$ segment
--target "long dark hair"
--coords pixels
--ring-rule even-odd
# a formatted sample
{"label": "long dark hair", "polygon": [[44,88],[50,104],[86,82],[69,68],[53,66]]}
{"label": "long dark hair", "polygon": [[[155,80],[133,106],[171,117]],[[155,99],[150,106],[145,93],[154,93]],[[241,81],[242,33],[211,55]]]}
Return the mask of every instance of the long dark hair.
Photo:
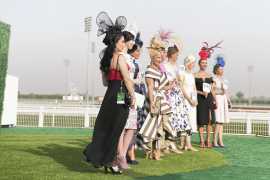
{"label": "long dark hair", "polygon": [[105,38],[104,36],[103,42],[107,47],[103,50],[101,51],[100,56],[99,54],[101,60],[100,63],[100,69],[103,73],[108,74],[110,67],[112,57],[116,47],[116,44],[120,39],[123,35],[122,32],[126,26],[127,25],[127,21],[125,17],[123,16],[118,16],[114,24],[110,17],[106,14],[108,13],[101,11],[98,15],[96,19],[97,27],[98,25],[98,31],[97,35],[100,36],[104,34],[105,34]]}
{"label": "long dark hair", "polygon": [[100,65],[100,69],[103,73],[108,74],[110,68],[111,62],[111,60],[113,56],[113,54],[116,48],[116,44],[121,38],[122,36],[123,38],[123,34],[124,33],[120,32],[116,34],[115,35],[113,38],[111,43],[104,49],[103,54],[101,58]]}
{"label": "long dark hair", "polygon": [[143,42],[140,38],[140,33],[141,32],[137,33],[135,40],[135,45],[134,43],[133,48],[128,50],[128,54],[131,54],[137,50],[137,49],[142,48],[143,44]]}
{"label": "long dark hair", "polygon": [[213,73],[216,75],[219,68],[222,67],[220,64],[216,64],[213,68]]}
{"label": "long dark hair", "polygon": [[135,36],[131,33],[128,31],[123,31],[123,34],[125,42],[127,42],[131,40],[134,40]]}

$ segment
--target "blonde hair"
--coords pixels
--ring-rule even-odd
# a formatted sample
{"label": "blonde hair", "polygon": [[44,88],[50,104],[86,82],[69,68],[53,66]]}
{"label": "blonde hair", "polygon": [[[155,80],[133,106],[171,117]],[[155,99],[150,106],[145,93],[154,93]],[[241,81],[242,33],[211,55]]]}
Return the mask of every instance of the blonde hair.
{"label": "blonde hair", "polygon": [[190,64],[191,63],[192,63],[196,61],[194,56],[192,55],[187,56],[184,60],[184,65],[186,66]]}
{"label": "blonde hair", "polygon": [[165,50],[166,47],[164,42],[159,38],[157,37],[153,37],[150,41],[150,47],[149,45],[148,49],[154,49],[159,51],[164,50]]}
{"label": "blonde hair", "polygon": [[149,51],[149,55],[152,62],[157,56],[161,55],[160,51],[156,49],[150,48],[147,50]]}

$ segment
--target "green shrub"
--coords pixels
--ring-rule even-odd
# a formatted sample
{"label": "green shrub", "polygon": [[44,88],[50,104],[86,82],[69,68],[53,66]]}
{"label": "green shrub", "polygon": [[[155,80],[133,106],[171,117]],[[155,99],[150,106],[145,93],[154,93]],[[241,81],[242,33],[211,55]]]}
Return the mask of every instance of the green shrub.
{"label": "green shrub", "polygon": [[6,72],[7,74],[8,58],[9,41],[10,33],[10,26],[0,21],[0,124],[1,122],[2,112],[3,108],[4,92],[5,86]]}

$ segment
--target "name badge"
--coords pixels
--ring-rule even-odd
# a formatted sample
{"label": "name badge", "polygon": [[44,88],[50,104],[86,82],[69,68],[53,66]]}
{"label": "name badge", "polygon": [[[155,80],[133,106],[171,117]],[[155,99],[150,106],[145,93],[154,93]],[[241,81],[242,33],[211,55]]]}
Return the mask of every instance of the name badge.
{"label": "name badge", "polygon": [[117,94],[117,104],[125,104],[125,95],[123,91],[119,91]]}
{"label": "name badge", "polygon": [[208,83],[203,83],[203,92],[210,93],[211,91],[211,85]]}

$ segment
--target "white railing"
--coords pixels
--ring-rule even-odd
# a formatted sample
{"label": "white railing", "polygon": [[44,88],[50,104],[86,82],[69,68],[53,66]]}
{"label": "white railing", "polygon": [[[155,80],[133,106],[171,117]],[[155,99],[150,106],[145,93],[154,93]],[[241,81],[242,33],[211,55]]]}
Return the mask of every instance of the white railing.
{"label": "white railing", "polygon": [[36,107],[32,108],[26,107],[22,107],[18,108],[17,113],[17,121],[16,126],[19,127],[50,127],[73,128],[93,128],[94,126],[95,120],[98,113],[99,107],[84,108],[76,107],[46,107],[40,106],[42,107]]}
{"label": "white railing", "polygon": [[[94,126],[96,117],[99,110],[99,106],[87,107],[54,107],[50,106],[44,107],[45,106],[37,107],[39,106],[32,107],[22,106],[18,108],[17,117],[17,122],[16,126],[21,127],[48,127],[71,128],[93,128]],[[230,123],[224,125],[224,133],[235,134],[245,134],[249,135],[253,134],[266,136],[270,136],[270,112],[251,112],[245,111],[243,112],[239,111],[230,112]]]}
{"label": "white railing", "polygon": [[225,133],[236,134],[245,134],[250,135],[252,134],[266,136],[270,136],[270,112],[230,112],[230,123],[224,125],[224,131]]}

